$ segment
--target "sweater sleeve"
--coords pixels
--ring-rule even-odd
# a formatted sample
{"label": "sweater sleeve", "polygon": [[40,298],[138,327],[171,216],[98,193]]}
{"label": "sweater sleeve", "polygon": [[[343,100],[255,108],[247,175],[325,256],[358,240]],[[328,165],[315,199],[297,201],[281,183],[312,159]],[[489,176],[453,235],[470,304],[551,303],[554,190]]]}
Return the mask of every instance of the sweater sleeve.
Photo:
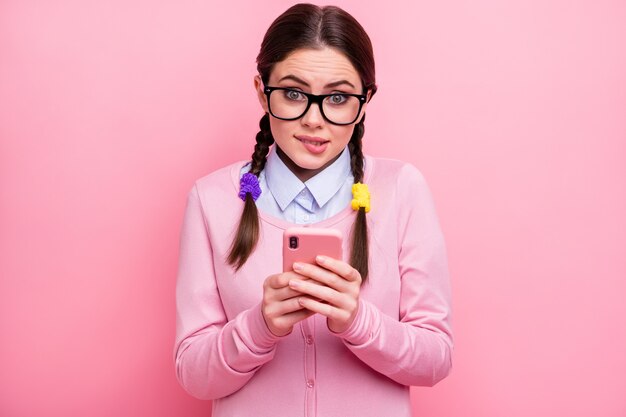
{"label": "sweater sleeve", "polygon": [[358,312],[352,326],[338,336],[342,337],[345,345],[359,358],[373,369],[404,385],[433,386],[450,373],[453,342],[451,323],[451,294],[445,244],[430,191],[423,176],[414,166],[406,164],[403,169],[398,182],[398,237],[399,241],[398,258],[401,287],[399,319],[384,314],[373,304],[360,298]]}
{"label": "sweater sleeve", "polygon": [[220,297],[216,282],[211,243],[197,188],[195,184],[189,192],[179,241],[179,260],[176,287],[176,334],[174,350],[174,359],[177,379],[184,389],[193,396],[200,399],[214,399],[224,397],[238,390],[250,380],[259,367],[273,358],[278,338],[269,331],[262,316],[260,303],[236,316],[228,322]]}

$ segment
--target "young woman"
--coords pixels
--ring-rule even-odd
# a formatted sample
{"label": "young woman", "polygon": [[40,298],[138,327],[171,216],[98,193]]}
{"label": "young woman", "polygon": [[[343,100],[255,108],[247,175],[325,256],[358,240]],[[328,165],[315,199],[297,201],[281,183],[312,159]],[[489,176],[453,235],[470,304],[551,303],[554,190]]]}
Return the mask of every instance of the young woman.
{"label": "young woman", "polygon": [[[181,236],[176,296],[177,330],[174,353],[177,378],[186,391],[197,398],[213,400],[213,416],[411,416],[409,385],[432,386],[450,373],[453,341],[450,322],[450,293],[445,245],[429,189],[419,170],[407,163],[362,154],[365,110],[376,90],[373,51],[368,35],[353,17],[337,7],[297,4],[273,21],[263,40],[254,84],[263,112],[251,161],[237,162],[198,179],[189,192]],[[282,272],[282,234],[287,227],[303,224],[339,230],[344,236],[343,260],[319,256],[315,264],[294,264],[294,271]]]}

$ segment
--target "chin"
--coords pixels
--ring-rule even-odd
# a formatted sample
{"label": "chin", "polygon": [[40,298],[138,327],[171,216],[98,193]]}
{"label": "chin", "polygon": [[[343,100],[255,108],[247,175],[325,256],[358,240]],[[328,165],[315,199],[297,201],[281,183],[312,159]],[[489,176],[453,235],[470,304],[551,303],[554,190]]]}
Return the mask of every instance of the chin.
{"label": "chin", "polygon": [[329,158],[325,158],[321,156],[316,157],[314,156],[307,155],[293,160],[295,164],[304,169],[310,170],[314,170],[319,169],[325,165],[328,162]]}

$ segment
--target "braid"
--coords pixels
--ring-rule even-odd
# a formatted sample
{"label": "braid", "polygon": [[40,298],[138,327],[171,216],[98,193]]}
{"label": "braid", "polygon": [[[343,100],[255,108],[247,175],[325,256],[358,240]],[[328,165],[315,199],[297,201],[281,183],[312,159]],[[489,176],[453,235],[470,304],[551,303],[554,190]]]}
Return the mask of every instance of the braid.
{"label": "braid", "polygon": [[351,157],[351,167],[354,178],[354,183],[362,182],[364,173],[363,168],[363,163],[364,157],[362,151],[362,139],[365,129],[364,123],[365,115],[364,115],[361,121],[355,125],[353,134],[348,145]]}
{"label": "braid", "polygon": [[269,147],[274,143],[274,140],[270,128],[269,115],[267,112],[261,119],[259,123],[260,130],[256,136],[256,143],[252,157],[251,167],[249,172],[257,176],[258,177],[260,173],[264,168],[266,162],[266,158],[269,151]]}
{"label": "braid", "polygon": [[[359,271],[363,283],[367,279],[369,271],[369,263],[368,234],[365,208],[361,207],[358,210],[352,233],[352,247],[350,259],[350,264]],[[365,129],[364,123],[365,114],[360,122],[356,124],[352,136],[348,145],[351,156],[351,168],[355,184],[363,181],[364,173],[364,156],[362,150],[362,139]]]}
{"label": "braid", "polygon": [[[254,199],[250,193],[247,192],[241,218],[237,231],[227,258],[228,263],[236,268],[236,270],[240,269],[245,263],[257,244],[259,236],[259,226],[258,211]],[[258,177],[260,173],[264,168],[269,150],[274,141],[270,128],[269,115],[266,113],[261,119],[259,123],[260,130],[256,136],[256,143],[252,157],[250,172]]]}

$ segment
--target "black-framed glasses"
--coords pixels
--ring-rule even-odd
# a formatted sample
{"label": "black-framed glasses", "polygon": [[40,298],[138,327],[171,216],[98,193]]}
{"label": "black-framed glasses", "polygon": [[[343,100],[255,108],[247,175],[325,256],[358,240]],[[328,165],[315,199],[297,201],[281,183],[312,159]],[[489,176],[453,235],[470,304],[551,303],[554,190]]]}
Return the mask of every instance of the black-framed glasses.
{"label": "black-framed glasses", "polygon": [[333,124],[340,125],[348,125],[354,123],[357,119],[363,105],[366,101],[367,95],[352,94],[346,93],[337,93],[317,95],[306,93],[298,89],[278,87],[264,86],[264,92],[267,97],[269,110],[270,114],[276,118],[283,120],[295,120],[303,117],[309,109],[312,103],[318,104],[321,113],[325,120]]}

